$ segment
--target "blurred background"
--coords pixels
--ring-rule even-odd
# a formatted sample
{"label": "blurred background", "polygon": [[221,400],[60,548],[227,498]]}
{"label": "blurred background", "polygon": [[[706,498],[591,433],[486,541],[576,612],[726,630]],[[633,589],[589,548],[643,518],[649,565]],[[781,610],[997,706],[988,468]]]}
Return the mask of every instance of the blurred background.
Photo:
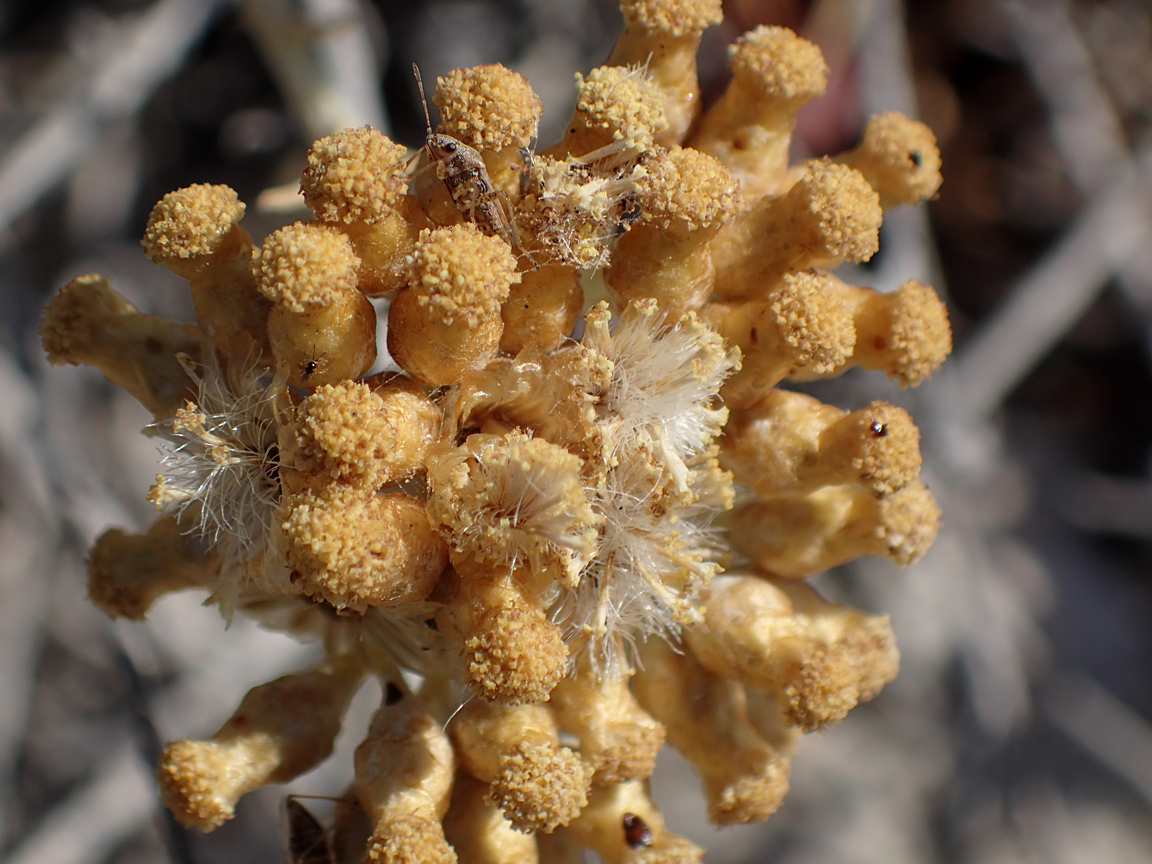
{"label": "blurred background", "polygon": [[[923,432],[927,479],[944,512],[944,529],[926,559],[904,572],[870,559],[817,579],[828,594],[892,616],[904,656],[901,678],[836,728],[803,741],[793,764],[793,793],[767,825],[713,830],[705,822],[694,776],[673,754],[659,764],[653,790],[672,826],[709,849],[708,862],[993,864],[1152,861],[1152,452],[1152,2],[1134,0],[732,0],[723,25],[707,32],[699,66],[706,100],[724,90],[726,44],[757,23],[786,24],[821,46],[832,70],[828,95],[804,109],[794,150],[796,159],[852,147],[868,114],[897,109],[924,119],[942,144],[945,185],[933,203],[887,216],[878,257],[845,278],[887,290],[912,277],[934,284],[950,305],[957,351],[931,382],[907,394],[872,374],[850,374],[811,391],[849,410],[881,397],[909,407]],[[138,242],[151,205],[166,192],[194,182],[229,183],[249,205],[245,225],[255,238],[299,215],[289,209],[308,141],[339,128],[369,123],[414,146],[424,131],[409,63],[418,61],[428,81],[454,67],[500,61],[526,75],[546,104],[541,142],[551,142],[572,110],[574,73],[602,62],[621,24],[614,0],[447,0],[417,3],[375,0],[3,0],[0,4],[0,789],[0,858],[15,864],[192,863],[282,861],[281,788],[245,798],[235,820],[209,837],[184,833],[159,811],[148,766],[164,739],[210,735],[250,686],[305,664],[311,649],[237,620],[229,629],[192,594],[163,599],[143,624],[106,621],[84,598],[84,551],[109,524],[140,528],[153,516],[144,495],[155,473],[155,445],[137,433],[150,419],[134,401],[88,368],[48,368],[37,338],[40,309],[61,285],[82,272],[104,272],[117,290],[150,314],[191,317],[183,285],[145,259]],[[333,794],[348,780],[351,753],[379,694],[358,697],[336,757],[291,787],[302,794]]]}

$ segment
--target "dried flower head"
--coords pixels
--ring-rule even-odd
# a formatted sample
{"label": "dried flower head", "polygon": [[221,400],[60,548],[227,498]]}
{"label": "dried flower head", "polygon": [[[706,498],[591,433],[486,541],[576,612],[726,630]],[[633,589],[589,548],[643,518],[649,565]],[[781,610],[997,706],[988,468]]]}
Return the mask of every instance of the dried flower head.
{"label": "dried flower head", "polygon": [[[951,348],[946,312],[931,288],[911,281],[889,295],[841,282],[826,268],[874,254],[884,209],[934,194],[939,157],[926,127],[887,115],[870,125],[858,149],[792,167],[786,161],[797,109],[824,89],[827,70],[817,47],[782,28],[758,28],[732,46],[729,90],[702,112],[694,61],[702,30],[720,17],[716,0],[625,0],[626,26],[607,65],[578,77],[576,108],[563,140],[527,160],[520,151],[534,135],[541,104],[524,79],[499,65],[457,70],[437,81],[441,141],[468,148],[466,167],[442,159],[433,171],[405,172],[405,148],[371,129],[347,130],[315,143],[300,185],[317,220],[275,230],[258,251],[237,224],[243,207],[227,187],[193,187],[164,198],[149,223],[148,252],[188,280],[198,320],[185,325],[139,314],[97,276],[76,279],[46,311],[43,337],[53,362],[90,362],[138,397],[158,417],[148,431],[166,441],[163,470],[149,496],[167,513],[145,534],[108,531],[89,559],[89,593],[110,614],[140,618],[163,592],[191,587],[267,626],[323,642],[326,658],[313,669],[255,688],[212,739],[168,744],[157,770],[165,801],[182,823],[210,830],[229,818],[243,793],[305,772],[329,753],[345,707],[366,675],[379,680],[384,699],[358,749],[348,800],[363,810],[358,858],[399,863],[552,858],[563,845],[593,850],[607,861],[695,862],[702,851],[667,828],[646,787],[665,737],[699,770],[711,820],[723,824],[767,819],[784,799],[795,737],[838,721],[894,677],[899,657],[888,618],[827,602],[801,580],[861,554],[909,564],[933,541],[940,513],[920,477],[919,435],[905,411],[878,401],[851,413],[779,386],[865,367],[912,387],[927,378]],[[386,344],[400,372],[369,376],[381,323],[367,295],[390,295]],[[584,303],[588,284],[610,301]]]}

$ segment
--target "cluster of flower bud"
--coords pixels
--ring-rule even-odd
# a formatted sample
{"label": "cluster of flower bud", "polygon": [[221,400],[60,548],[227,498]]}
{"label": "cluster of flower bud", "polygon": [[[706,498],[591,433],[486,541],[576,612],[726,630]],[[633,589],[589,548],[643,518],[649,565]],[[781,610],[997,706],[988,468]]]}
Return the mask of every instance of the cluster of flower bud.
{"label": "cluster of flower bud", "polygon": [[[46,309],[42,335],[51,362],[93,364],[156,415],[150,431],[166,442],[164,464],[150,495],[164,513],[146,533],[106,532],[89,555],[90,597],[110,615],[139,619],[164,592],[200,587],[222,610],[323,641],[327,658],[315,668],[256,687],[212,738],[169,743],[157,769],[164,800],[181,823],[210,831],[231,817],[242,794],[295,777],[329,756],[345,707],[367,676],[379,680],[384,699],[356,756],[353,786],[339,811],[365,861],[527,862],[570,859],[589,848],[608,862],[696,862],[701,850],[666,828],[646,785],[665,738],[699,770],[711,820],[723,824],[767,819],[784,798],[795,737],[835,722],[894,677],[899,660],[888,619],[825,601],[803,578],[864,554],[909,564],[933,541],[939,513],[920,477],[919,433],[905,411],[881,401],[849,413],[779,384],[837,375],[853,366],[882,371],[906,387],[925,380],[951,349],[946,312],[931,288],[913,281],[888,294],[842,283],[829,268],[873,255],[884,208],[925,200],[939,185],[939,152],[925,127],[897,114],[873,118],[856,150],[795,166],[787,163],[796,110],[823,91],[827,71],[817,48],[784,28],[760,27],[730,47],[731,85],[702,115],[694,61],[702,30],[720,20],[719,0],[623,0],[626,26],[606,65],[578,78],[577,107],[560,143],[532,153],[541,104],[524,78],[498,65],[457,70],[437,82],[438,136],[412,171],[410,151],[370,128],[343,131],[313,144],[300,187],[314,218],[277,229],[257,247],[239,223],[245,209],[228,187],[197,185],[169,194],[154,208],[144,241],[147,255],[189,282],[197,320],[189,325],[141,314],[95,275],[74,279]],[[585,303],[594,276],[610,300]],[[391,364],[376,362],[381,325]],[[386,322],[368,298],[387,300]]]}

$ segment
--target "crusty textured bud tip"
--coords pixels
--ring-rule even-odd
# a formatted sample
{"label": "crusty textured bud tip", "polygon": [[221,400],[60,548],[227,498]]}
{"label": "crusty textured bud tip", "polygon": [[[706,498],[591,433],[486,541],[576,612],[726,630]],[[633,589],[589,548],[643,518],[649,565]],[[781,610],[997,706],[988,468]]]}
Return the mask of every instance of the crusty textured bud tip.
{"label": "crusty textured bud tip", "polygon": [[441,120],[437,132],[449,135],[481,151],[498,150],[511,146],[526,146],[535,136],[543,108],[541,101],[523,76],[499,64],[457,69],[437,79],[434,101],[441,111]]}
{"label": "crusty textured bud tip", "polygon": [[651,222],[680,233],[718,226],[733,216],[742,204],[738,184],[720,162],[704,153],[690,148],[674,147],[667,151],[656,151],[653,157],[644,162],[645,172],[637,183],[641,202],[643,222]]}
{"label": "crusty textured bud tip", "polygon": [[259,259],[260,290],[268,300],[285,305],[291,312],[302,314],[312,308],[333,304],[341,295],[356,289],[359,261],[347,237],[341,233],[316,224],[296,223],[277,230],[266,238]]}
{"label": "crusty textured bud tip", "polygon": [[143,314],[113,290],[103,276],[90,274],[78,277],[65,285],[44,310],[40,334],[49,362],[53,364],[85,364],[95,366],[110,380],[125,389],[156,416],[171,416],[195,392],[195,385],[177,359],[181,354],[196,359],[200,354],[203,336],[195,325]]}
{"label": "crusty textured bud tip", "polygon": [[619,151],[641,152],[652,145],[655,135],[667,127],[660,91],[641,69],[604,66],[592,70],[587,76],[577,73],[577,103],[565,137],[552,155],[570,154],[585,157],[607,148]]}
{"label": "crusty textured bud tip", "polygon": [[178,261],[200,259],[214,254],[228,233],[243,217],[245,207],[234,190],[224,185],[197,184],[166,195],[153,209],[150,215],[143,240],[145,251],[149,258],[179,267]]}
{"label": "crusty textured bud tip", "polygon": [[123,617],[142,620],[154,601],[161,595],[188,588],[208,588],[214,583],[219,562],[207,553],[195,535],[175,517],[169,516],[156,521],[144,535],[130,535],[118,529],[111,529],[100,536],[90,551],[87,562],[89,599],[111,617]]}
{"label": "crusty textured bud tip", "polygon": [[729,49],[729,63],[734,79],[740,87],[757,94],[760,99],[778,101],[809,100],[823,93],[827,83],[828,68],[818,47],[785,28],[773,26],[760,26],[739,38]]}
{"label": "crusty textured bud tip", "polygon": [[799,393],[773,389],[750,408],[734,412],[721,441],[721,464],[742,478],[743,483],[765,498],[806,493],[827,485],[857,483],[879,496],[893,493],[919,478],[921,463],[918,432],[906,411],[878,401],[851,414]]}
{"label": "crusty textured bud tip", "polygon": [[370,127],[348,129],[314,142],[307,155],[308,165],[301,177],[301,191],[309,208],[325,223],[358,223],[371,224],[382,220],[392,210],[399,206],[408,193],[405,166],[408,158],[406,149]]}
{"label": "crusty textured bud tip", "polygon": [[340,481],[371,492],[423,468],[425,455],[441,423],[441,412],[412,381],[393,376],[375,389],[362,382],[347,381],[320,386],[296,407],[293,416],[284,418],[278,436],[282,474],[287,467],[303,474],[305,485],[317,487]]}
{"label": "crusty textured bud tip", "polygon": [[590,772],[575,753],[566,749],[535,745],[522,741],[501,758],[498,782],[491,793],[494,801],[513,825],[526,832],[548,831],[559,825],[568,824],[586,805],[586,789]]}
{"label": "crusty textured bud tip", "polygon": [[344,712],[362,680],[363,669],[356,659],[344,657],[306,672],[284,676],[250,690],[234,714],[209,741],[172,741],[160,756],[157,771],[161,794],[170,810],[183,825],[209,832],[233,816],[234,805],[242,795],[268,783],[284,783],[315,766],[330,754]]}
{"label": "crusty textured bud tip", "polygon": [[853,261],[868,261],[878,249],[878,232],[882,216],[877,195],[861,174],[825,160],[815,160],[809,163],[808,171],[789,195],[798,208],[803,207],[812,215],[813,245],[815,257],[841,258]]}
{"label": "crusty textured bud tip", "polygon": [[942,182],[940,153],[934,135],[926,125],[897,112],[889,112],[869,118],[860,146],[836,158],[846,164],[859,170],[880,195],[881,203],[885,210],[896,206],[915,204],[929,199],[937,192]]}
{"label": "crusty textured bud tip", "polygon": [[565,673],[568,652],[559,629],[547,619],[542,610],[528,606],[493,609],[476,621],[464,644],[468,664],[467,681],[473,689],[487,699],[515,702],[532,702],[544,700]]}
{"label": "crusty textured bud tip", "polygon": [[674,37],[697,35],[707,28],[721,22],[722,18],[721,4],[716,0],[622,0],[621,10],[627,24],[633,24]]}
{"label": "crusty textured bud tip", "polygon": [[290,384],[302,388],[311,388],[341,380],[361,377],[376,359],[375,312],[370,302],[358,289],[360,261],[348,237],[333,228],[316,223],[296,223],[277,230],[266,239],[257,262],[261,292],[273,305],[268,317],[268,334],[277,370],[286,375]]}
{"label": "crusty textured bud tip", "polygon": [[855,318],[860,341],[855,360],[862,366],[883,371],[904,387],[915,386],[927,379],[951,352],[952,341],[946,308],[932,288],[914,280],[908,280],[897,291],[875,296],[856,306]]}
{"label": "crusty textured bud tip", "polygon": [[521,281],[515,257],[502,238],[485,235],[471,222],[422,232],[409,260],[410,284],[394,300],[389,311],[388,348],[393,358],[418,381],[429,387],[456,382],[469,370],[484,367],[498,352],[503,325],[500,311],[513,283]]}
{"label": "crusty textured bud tip", "polygon": [[157,771],[160,793],[164,803],[182,825],[210,832],[234,816],[234,801],[230,801],[226,782],[230,766],[226,756],[219,755],[215,746],[203,747],[201,742],[177,741],[169,744],[162,755]]}
{"label": "crusty textured bud tip", "polygon": [[426,520],[422,503],[400,492],[377,496],[353,490],[341,491],[318,495],[307,493],[286,499],[282,526],[286,564],[298,574],[303,592],[322,599],[336,608],[362,612],[369,606],[388,606],[425,599],[447,563],[447,551]]}
{"label": "crusty textured bud tip", "polygon": [[483,234],[471,222],[462,225],[422,232],[411,258],[412,285],[422,298],[421,305],[431,306],[445,324],[452,324],[459,316],[474,327],[479,320],[494,317],[505,299],[510,285],[520,280],[515,257],[501,239]]}

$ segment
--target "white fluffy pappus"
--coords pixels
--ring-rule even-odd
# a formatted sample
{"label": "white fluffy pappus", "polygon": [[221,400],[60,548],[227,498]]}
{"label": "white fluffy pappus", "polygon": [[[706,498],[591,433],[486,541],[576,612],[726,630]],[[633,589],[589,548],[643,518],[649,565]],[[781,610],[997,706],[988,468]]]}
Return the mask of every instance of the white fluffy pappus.
{"label": "white fluffy pappus", "polygon": [[589,313],[584,344],[601,352],[613,362],[612,379],[601,403],[601,426],[606,430],[612,457],[650,441],[682,491],[685,487],[689,462],[710,448],[727,420],[727,408],[714,406],[721,383],[739,367],[739,351],[727,347],[719,335],[691,315],[669,327],[653,299],[630,303],[610,331],[606,314]]}
{"label": "white fluffy pappus", "polygon": [[580,459],[557,445],[516,431],[504,435],[474,434],[463,444],[430,463],[429,513],[434,523],[445,529],[456,552],[467,560],[454,557],[455,565],[467,567],[469,559],[485,567],[508,561],[515,568],[523,566],[539,575],[547,574],[558,582],[572,584],[595,552],[597,518],[586,499],[579,475]]}
{"label": "white fluffy pappus", "polygon": [[280,557],[271,553],[269,545],[280,494],[276,404],[284,389],[284,380],[272,379],[263,371],[247,365],[226,376],[209,349],[204,355],[212,360],[196,369],[183,354],[178,359],[197,386],[197,402],[189,402],[171,419],[149,425],[144,432],[161,439],[162,470],[147,497],[160,509],[189,519],[220,559],[219,583],[209,601],[219,603],[226,618],[231,619],[239,593],[247,582],[276,583],[278,590],[295,594]]}
{"label": "white fluffy pappus", "polygon": [[738,365],[738,353],[727,348],[720,336],[690,315],[671,327],[663,319],[654,300],[631,303],[610,330],[607,306],[593,308],[587,318],[583,344],[609,358],[614,366],[610,382],[598,405],[606,469],[601,480],[588,491],[594,509],[603,519],[597,552],[574,589],[562,592],[552,609],[552,618],[564,627],[567,641],[586,645],[592,667],[602,673],[630,663],[634,644],[651,636],[675,640],[696,592],[718,572],[722,543],[711,522],[718,512],[732,504],[732,476],[719,469],[714,457],[715,441],[727,417],[727,409],[715,406],[720,385]]}

